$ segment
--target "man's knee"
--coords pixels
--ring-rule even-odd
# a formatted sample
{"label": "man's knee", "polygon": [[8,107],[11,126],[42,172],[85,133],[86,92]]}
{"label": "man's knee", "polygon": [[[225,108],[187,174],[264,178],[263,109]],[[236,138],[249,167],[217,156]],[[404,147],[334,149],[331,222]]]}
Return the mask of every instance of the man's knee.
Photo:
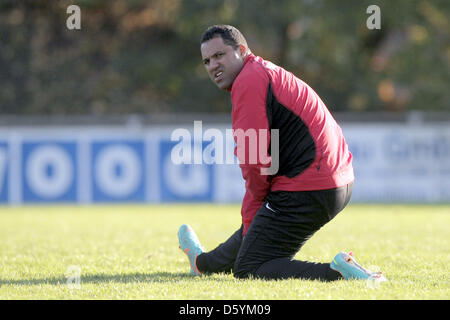
{"label": "man's knee", "polygon": [[233,272],[233,276],[238,279],[247,279],[251,277],[252,275],[252,273],[248,271],[237,269],[239,270],[234,269]]}
{"label": "man's knee", "polygon": [[251,277],[255,277],[255,273],[253,268],[245,267],[242,261],[236,261],[234,265],[233,272],[233,276],[238,279],[246,279]]}

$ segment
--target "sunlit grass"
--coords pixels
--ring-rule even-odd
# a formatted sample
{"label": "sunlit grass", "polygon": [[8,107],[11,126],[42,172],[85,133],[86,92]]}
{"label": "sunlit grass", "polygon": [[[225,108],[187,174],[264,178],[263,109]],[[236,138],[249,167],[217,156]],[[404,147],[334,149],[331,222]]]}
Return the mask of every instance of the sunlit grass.
{"label": "sunlit grass", "polygon": [[[191,277],[186,256],[179,250],[176,233],[180,224],[187,223],[193,226],[206,249],[213,249],[240,226],[240,208],[236,205],[189,205],[121,206],[40,207],[0,208],[0,299],[450,299],[449,269],[450,259],[450,206],[386,205],[351,205],[314,235],[297,255],[297,259],[329,263],[338,251],[353,251],[360,264],[380,269],[389,281],[380,285],[373,285],[364,281],[338,281],[329,283],[293,279],[281,281],[237,280],[230,274],[218,274],[211,276]],[[81,269],[81,284],[79,289],[67,285],[68,269],[72,265]]]}

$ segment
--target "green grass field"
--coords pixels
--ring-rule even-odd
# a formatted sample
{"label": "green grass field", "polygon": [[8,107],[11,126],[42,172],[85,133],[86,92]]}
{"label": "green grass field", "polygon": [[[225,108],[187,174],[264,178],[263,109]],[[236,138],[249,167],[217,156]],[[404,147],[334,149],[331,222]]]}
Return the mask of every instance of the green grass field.
{"label": "green grass field", "polygon": [[[236,205],[218,206],[210,205],[117,206],[4,207],[0,207],[0,299],[250,299],[450,299],[450,232],[450,206],[392,205],[351,205],[314,235],[297,255],[297,259],[328,263],[338,251],[353,251],[360,264],[381,269],[389,282],[376,285],[363,281],[338,281],[329,283],[291,279],[282,281],[237,280],[230,274],[196,277],[190,277],[187,257],[178,249],[177,231],[180,224],[187,223],[193,226],[206,249],[210,250],[223,241],[240,225],[240,207]],[[67,285],[68,269],[72,265],[81,269],[81,284],[78,289]]]}

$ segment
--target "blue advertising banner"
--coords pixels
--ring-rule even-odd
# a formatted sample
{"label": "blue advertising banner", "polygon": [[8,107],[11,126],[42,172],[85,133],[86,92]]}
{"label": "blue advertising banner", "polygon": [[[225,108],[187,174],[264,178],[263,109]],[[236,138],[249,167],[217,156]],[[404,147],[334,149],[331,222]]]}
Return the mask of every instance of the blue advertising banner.
{"label": "blue advertising banner", "polygon": [[0,141],[0,203],[4,203],[8,201],[9,197],[9,191],[8,189],[9,185],[8,180],[9,182],[9,162],[10,160],[8,144],[4,141]]}
{"label": "blue advertising banner", "polygon": [[141,202],[145,201],[146,187],[146,163],[144,145],[143,140],[104,140],[100,142],[95,140],[91,145],[91,155],[90,168],[92,168],[91,180],[92,190],[92,200],[95,202]]}
{"label": "blue advertising banner", "polygon": [[[168,202],[208,202],[212,201],[213,189],[213,174],[212,165],[204,164],[176,164],[172,161],[171,156],[172,148],[176,146],[177,142],[164,140],[160,142],[159,176],[161,197],[161,201]],[[205,142],[202,147],[206,147]]]}
{"label": "blue advertising banner", "polygon": [[[92,127],[27,129],[19,128],[0,129],[0,204],[95,203],[131,203],[194,202],[241,203],[245,191],[243,178],[236,158],[233,154],[234,145],[233,138],[227,140],[226,126],[204,130],[201,126],[192,136],[191,129],[164,127],[137,130],[121,127],[100,128]],[[423,125],[373,124],[347,124],[342,127],[351,152],[356,179],[351,202],[400,202],[431,203],[450,202],[450,125]]]}
{"label": "blue advertising banner", "polygon": [[48,141],[27,141],[22,144],[22,157],[21,165],[23,193],[22,198],[24,202],[73,202],[77,201],[77,185],[78,181],[77,162],[77,149],[75,141],[64,142]]}

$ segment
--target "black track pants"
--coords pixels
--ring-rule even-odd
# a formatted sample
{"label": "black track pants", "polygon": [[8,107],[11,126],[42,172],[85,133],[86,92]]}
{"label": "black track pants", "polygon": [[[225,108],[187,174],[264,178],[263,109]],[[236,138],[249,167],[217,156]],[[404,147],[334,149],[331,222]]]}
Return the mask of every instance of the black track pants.
{"label": "black track pants", "polygon": [[333,280],[339,278],[338,274],[329,268],[329,263],[317,263],[293,260],[295,255],[309,238],[324,225],[336,216],[348,203],[352,194],[353,182],[347,186],[328,190],[296,192],[278,191],[270,192],[265,201],[258,211],[245,237],[242,237],[242,227],[238,230],[225,242],[212,251],[200,255],[197,259],[197,266],[202,273],[228,272],[233,271],[234,276],[238,278],[246,278],[252,276],[257,278],[274,279],[299,278],[306,279]]}

